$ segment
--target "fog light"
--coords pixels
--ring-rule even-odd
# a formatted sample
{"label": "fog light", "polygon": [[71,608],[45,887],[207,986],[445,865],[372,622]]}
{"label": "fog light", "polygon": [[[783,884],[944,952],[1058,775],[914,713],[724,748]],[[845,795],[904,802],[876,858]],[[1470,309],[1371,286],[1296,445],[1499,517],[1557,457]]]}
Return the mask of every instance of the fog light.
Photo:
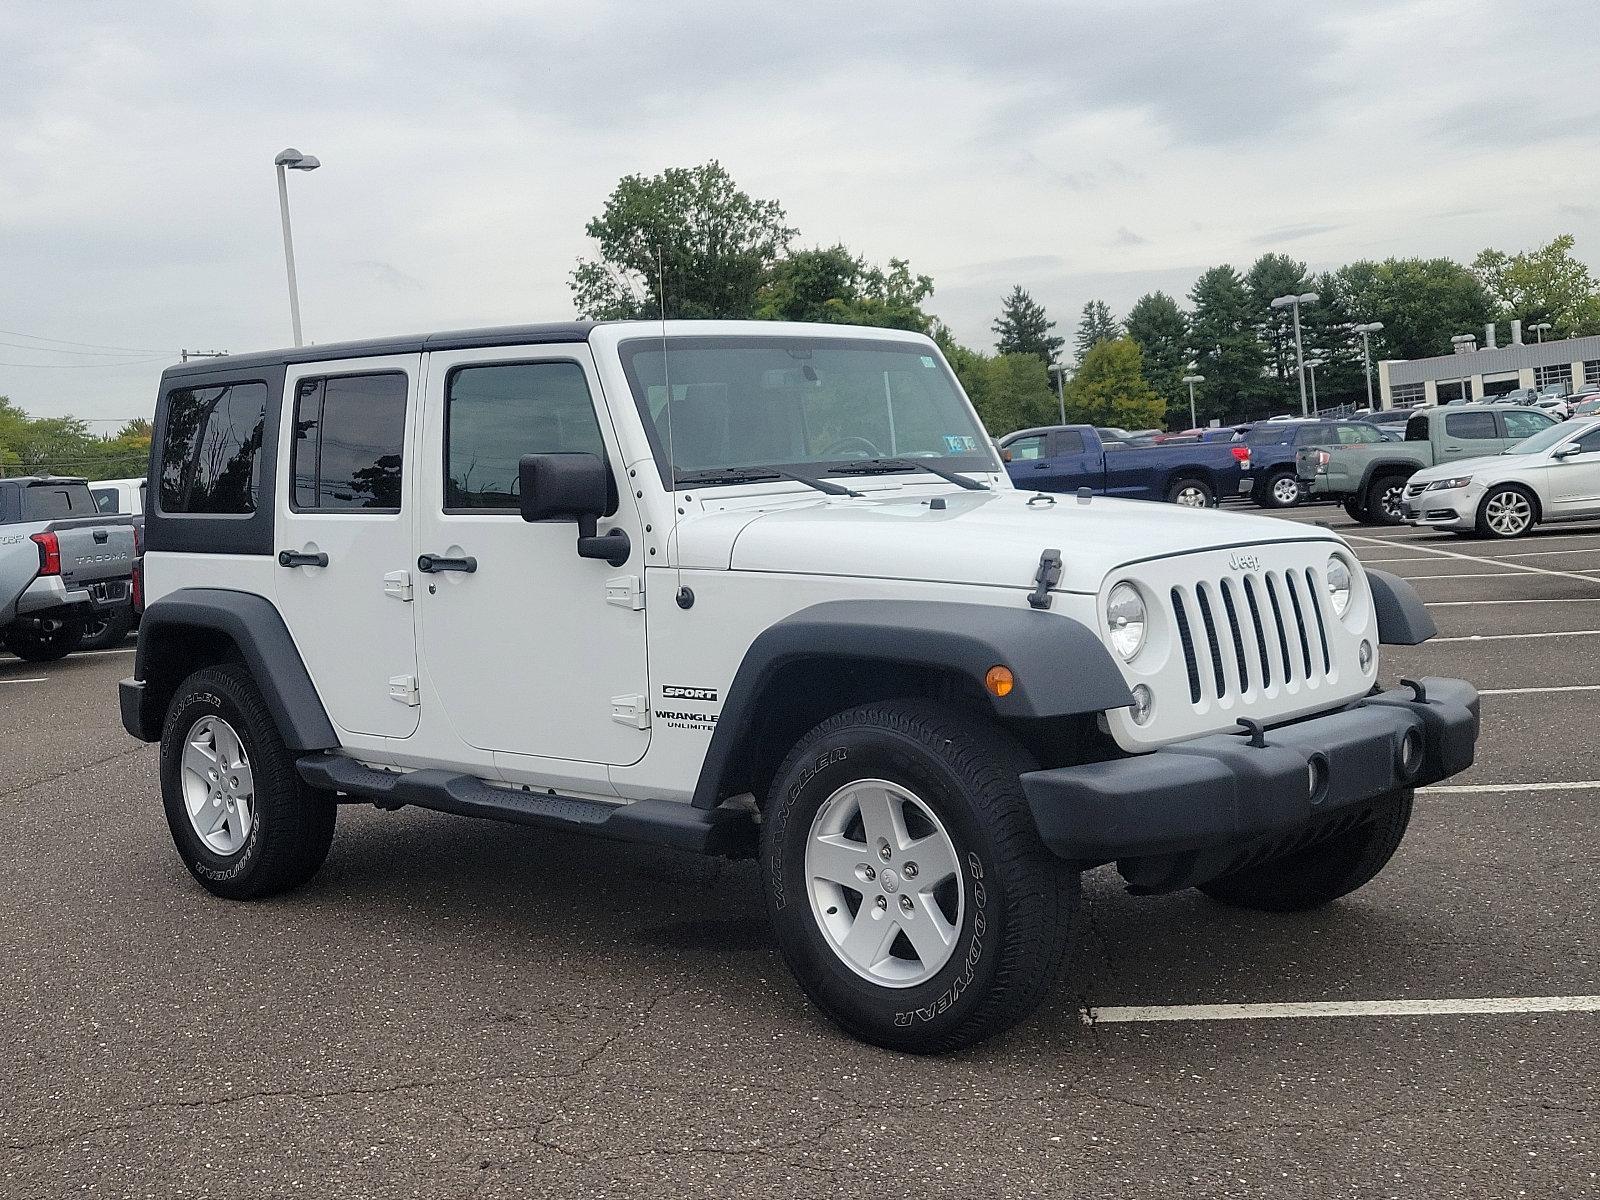
{"label": "fog light", "polygon": [[987,671],[984,682],[987,690],[994,696],[1003,698],[1011,693],[1014,688],[1014,676],[1010,669],[1002,665],[994,665]]}
{"label": "fog light", "polygon": [[1153,715],[1153,693],[1147,685],[1139,684],[1132,689],[1133,703],[1131,707],[1132,718],[1135,724],[1142,726],[1148,724]]}
{"label": "fog light", "polygon": [[1360,644],[1358,654],[1359,667],[1363,673],[1367,673],[1371,668],[1373,661],[1373,647],[1369,641],[1363,640]]}
{"label": "fog light", "polygon": [[1314,804],[1320,802],[1323,798],[1328,781],[1328,764],[1326,758],[1320,754],[1314,754],[1308,761],[1308,783],[1310,800]]}

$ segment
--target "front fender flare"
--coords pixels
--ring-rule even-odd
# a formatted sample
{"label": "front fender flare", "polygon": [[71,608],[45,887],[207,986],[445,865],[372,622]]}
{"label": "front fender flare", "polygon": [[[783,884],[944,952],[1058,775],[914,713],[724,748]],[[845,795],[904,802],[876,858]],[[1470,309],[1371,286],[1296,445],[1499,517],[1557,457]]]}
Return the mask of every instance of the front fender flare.
{"label": "front fender flare", "polygon": [[1436,624],[1413,586],[1402,578],[1387,572],[1368,568],[1366,574],[1377,618],[1380,645],[1418,645],[1437,635]]}
{"label": "front fender flare", "polygon": [[[1098,712],[1131,705],[1134,700],[1110,654],[1095,632],[1076,620],[1042,610],[944,601],[847,600],[825,602],[800,610],[769,627],[753,640],[730,686],[699,775],[693,801],[697,808],[714,808],[722,799],[722,780],[752,734],[767,686],[784,666],[808,657],[931,667],[953,672],[973,682],[999,718],[1036,718]],[[1013,668],[1015,688],[1005,697],[990,696],[982,685],[987,670],[998,664]]]}

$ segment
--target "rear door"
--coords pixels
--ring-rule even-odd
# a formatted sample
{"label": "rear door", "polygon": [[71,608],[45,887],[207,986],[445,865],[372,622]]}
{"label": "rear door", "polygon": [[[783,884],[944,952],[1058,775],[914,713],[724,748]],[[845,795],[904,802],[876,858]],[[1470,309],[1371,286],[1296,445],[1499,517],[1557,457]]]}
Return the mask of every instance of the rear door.
{"label": "rear door", "polygon": [[1487,411],[1465,411],[1443,413],[1443,428],[1436,444],[1439,452],[1436,462],[1445,463],[1450,461],[1498,453],[1507,444],[1495,413]]}
{"label": "rear door", "polygon": [[418,725],[418,692],[411,567],[415,489],[406,469],[415,436],[421,355],[411,354],[288,367],[278,462],[290,465],[278,473],[276,594],[279,608],[334,725],[350,733],[391,738],[407,738]]}
{"label": "rear door", "polygon": [[1006,465],[1008,473],[1019,488],[1048,491],[1047,482],[1051,467],[1049,437],[1048,433],[1041,432],[1018,437],[1008,442],[1004,448],[1007,458]]}

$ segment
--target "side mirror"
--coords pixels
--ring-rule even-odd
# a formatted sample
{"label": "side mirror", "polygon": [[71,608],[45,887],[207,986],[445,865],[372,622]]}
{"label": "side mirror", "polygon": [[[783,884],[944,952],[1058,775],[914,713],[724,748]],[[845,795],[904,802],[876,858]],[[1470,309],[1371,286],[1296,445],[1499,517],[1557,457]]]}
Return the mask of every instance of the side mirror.
{"label": "side mirror", "polygon": [[613,528],[603,535],[597,534],[598,518],[615,509],[614,484],[606,464],[598,455],[587,453],[526,454],[519,461],[520,513],[524,521],[574,520],[578,526],[577,552],[580,557],[602,559],[619,568],[627,561],[632,547],[625,531]]}
{"label": "side mirror", "polygon": [[1565,459],[1579,454],[1583,452],[1583,448],[1581,444],[1577,442],[1571,442],[1558,447],[1551,456],[1556,459]]}

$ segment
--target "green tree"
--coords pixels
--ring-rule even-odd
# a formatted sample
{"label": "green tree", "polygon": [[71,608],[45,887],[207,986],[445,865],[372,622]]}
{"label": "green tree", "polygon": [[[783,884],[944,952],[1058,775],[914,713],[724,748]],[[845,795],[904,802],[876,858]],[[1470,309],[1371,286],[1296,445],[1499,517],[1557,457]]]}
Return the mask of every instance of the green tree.
{"label": "green tree", "polygon": [[1085,304],[1075,333],[1074,347],[1079,363],[1096,344],[1118,338],[1122,332],[1120,325],[1105,302],[1093,299]]}
{"label": "green tree", "polygon": [[1097,342],[1083,357],[1067,388],[1067,413],[1069,421],[1095,425],[1108,425],[1134,429],[1160,427],[1166,416],[1166,403],[1146,381],[1141,368],[1141,352],[1138,344],[1128,336]]}
{"label": "green tree", "polygon": [[974,402],[987,430],[995,437],[1023,428],[1057,423],[1058,403],[1046,366],[1035,354],[1014,352],[987,357],[982,364],[982,382]]}
{"label": "green tree", "polygon": [[658,281],[664,275],[666,316],[693,318],[748,318],[755,313],[760,286],[797,231],[784,225],[785,213],[776,200],[756,200],[740,189],[717,160],[692,168],[671,168],[656,176],[629,175],[619,181],[599,215],[586,224],[586,233],[598,243],[599,259],[579,261],[569,281],[579,315],[593,319],[653,317],[664,311]]}
{"label": "green tree", "polygon": [[1543,246],[1511,255],[1495,249],[1485,249],[1473,260],[1472,269],[1496,303],[1504,320],[1519,319],[1526,325],[1547,321],[1553,324],[1558,337],[1600,332],[1600,291],[1587,266],[1572,255],[1575,240],[1571,234],[1561,234]]}
{"label": "green tree", "polygon": [[1048,368],[1054,366],[1065,339],[1050,334],[1056,323],[1048,319],[1046,312],[1019,284],[1003,299],[1001,315],[992,323],[992,330],[997,337],[997,354],[1032,354]]}
{"label": "green tree", "polygon": [[131,422],[111,438],[93,436],[85,422],[74,417],[32,418],[6,397],[0,395],[0,476],[36,473],[79,476],[96,479],[142,476],[146,472],[150,442],[148,422]]}
{"label": "green tree", "polygon": [[1187,394],[1181,381],[1188,359],[1188,320],[1174,299],[1163,292],[1157,291],[1140,298],[1129,311],[1126,323],[1127,335],[1140,347],[1144,377],[1167,405],[1175,405]]}
{"label": "green tree", "polygon": [[1209,269],[1199,277],[1188,295],[1194,311],[1190,323],[1190,346],[1200,372],[1207,380],[1196,389],[1197,411],[1202,425],[1214,418],[1230,421],[1258,418],[1284,407],[1276,386],[1266,378],[1267,349],[1256,333],[1259,316],[1254,297],[1242,277],[1228,264]]}
{"label": "green tree", "polygon": [[870,265],[841,245],[796,252],[775,263],[758,294],[754,316],[763,319],[867,325],[927,332],[933,319],[921,307],[934,289],[928,275],[912,275],[907,260],[891,259],[888,271]]}
{"label": "green tree", "polygon": [[1335,295],[1350,317],[1359,322],[1382,321],[1386,328],[1373,338],[1373,361],[1385,358],[1412,359],[1450,354],[1452,335],[1482,331],[1486,323],[1496,318],[1495,303],[1474,272],[1449,259],[1390,259],[1379,262],[1363,260],[1344,265],[1323,278],[1323,287]]}
{"label": "green tree", "polygon": [[[1268,350],[1268,361],[1285,401],[1292,399],[1298,404],[1298,386],[1294,378],[1297,369],[1291,311],[1287,309],[1272,309],[1269,302],[1280,296],[1302,294],[1313,289],[1305,263],[1280,253],[1261,255],[1246,274],[1245,279],[1258,313],[1262,335]],[[1309,308],[1303,311],[1303,318],[1310,312]]]}

